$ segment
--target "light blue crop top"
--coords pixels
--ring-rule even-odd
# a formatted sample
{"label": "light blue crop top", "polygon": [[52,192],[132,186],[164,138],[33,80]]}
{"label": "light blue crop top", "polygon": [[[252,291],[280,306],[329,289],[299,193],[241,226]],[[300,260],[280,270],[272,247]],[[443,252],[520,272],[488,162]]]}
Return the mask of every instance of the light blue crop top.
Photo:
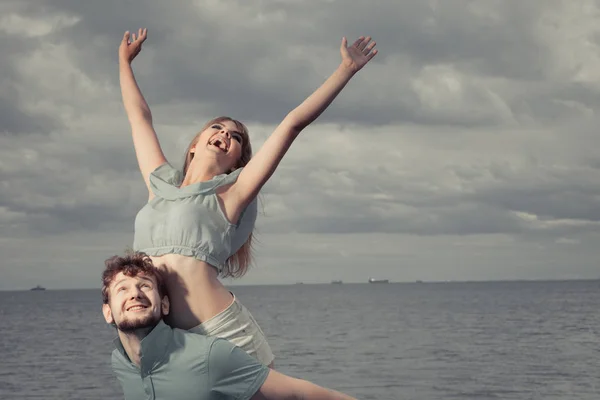
{"label": "light blue crop top", "polygon": [[230,223],[224,215],[216,195],[216,189],[235,182],[242,169],[238,169],[231,173],[219,175],[210,180],[180,187],[184,175],[168,163],[164,163],[151,173],[149,178],[150,188],[155,195],[138,213],[135,220],[134,250],[143,252],[151,256],[159,256],[167,254],[179,254],[196,258],[213,266],[220,272],[226,260],[244,244],[253,230],[257,214],[257,203],[255,198],[242,213],[237,224]]}

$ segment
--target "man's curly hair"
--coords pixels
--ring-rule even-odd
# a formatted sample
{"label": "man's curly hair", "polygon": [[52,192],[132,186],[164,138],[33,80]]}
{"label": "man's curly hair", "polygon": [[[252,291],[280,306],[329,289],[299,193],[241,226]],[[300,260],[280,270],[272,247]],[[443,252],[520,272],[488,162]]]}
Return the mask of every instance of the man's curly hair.
{"label": "man's curly hair", "polygon": [[109,288],[116,275],[122,272],[125,276],[134,277],[140,275],[144,275],[148,277],[154,277],[157,283],[157,288],[161,299],[167,294],[166,285],[162,276],[158,270],[154,266],[151,259],[145,253],[137,252],[129,252],[124,256],[113,256],[105,261],[105,269],[102,275],[102,280],[103,284],[102,289],[103,304],[109,304]]}

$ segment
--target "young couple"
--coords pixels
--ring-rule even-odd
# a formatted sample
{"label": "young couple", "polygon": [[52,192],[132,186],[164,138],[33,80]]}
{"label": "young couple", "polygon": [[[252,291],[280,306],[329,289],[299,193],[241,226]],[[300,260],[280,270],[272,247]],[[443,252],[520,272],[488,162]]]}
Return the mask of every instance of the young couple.
{"label": "young couple", "polygon": [[257,212],[256,197],[298,135],[326,109],[354,75],[378,53],[370,37],[360,37],[350,46],[342,39],[340,65],[326,81],[302,103],[287,115],[258,151],[253,156],[246,125],[232,118],[220,117],[209,121],[191,141],[186,151],[182,171],[175,168],[165,159],[154,129],[151,111],[136,82],[131,65],[147,37],[147,29],[140,29],[137,34],[125,33],[119,48],[120,85],[124,104],[131,128],[138,164],[149,193],[148,201],[135,218],[134,254],[108,259],[103,278],[104,315],[107,322],[115,325],[118,331],[117,348],[113,353],[113,368],[123,387],[126,399],[283,399],[292,398],[323,399],[350,399],[346,395],[324,389],[310,383],[285,376],[272,369],[274,357],[262,331],[250,313],[220,281],[218,277],[239,277],[245,274],[251,261],[251,241]]}

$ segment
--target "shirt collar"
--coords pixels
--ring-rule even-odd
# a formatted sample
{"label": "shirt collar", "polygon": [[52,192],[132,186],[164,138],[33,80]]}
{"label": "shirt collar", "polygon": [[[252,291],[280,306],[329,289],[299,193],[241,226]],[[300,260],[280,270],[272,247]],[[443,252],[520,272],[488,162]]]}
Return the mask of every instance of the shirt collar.
{"label": "shirt collar", "polygon": [[149,184],[152,191],[155,195],[167,200],[175,200],[188,197],[213,193],[219,187],[236,182],[238,176],[241,172],[243,168],[239,168],[228,174],[220,174],[207,181],[198,182],[180,188],[180,186],[184,178],[182,172],[175,169],[168,163],[164,163],[152,172],[149,177]]}
{"label": "shirt collar", "polygon": [[[156,326],[141,342],[141,365],[140,365],[142,372],[148,372],[159,366],[164,359],[166,358],[165,355],[173,338],[173,331],[171,327],[166,324],[161,320]],[[118,351],[122,354],[125,359],[131,362],[118,336],[113,342]]]}

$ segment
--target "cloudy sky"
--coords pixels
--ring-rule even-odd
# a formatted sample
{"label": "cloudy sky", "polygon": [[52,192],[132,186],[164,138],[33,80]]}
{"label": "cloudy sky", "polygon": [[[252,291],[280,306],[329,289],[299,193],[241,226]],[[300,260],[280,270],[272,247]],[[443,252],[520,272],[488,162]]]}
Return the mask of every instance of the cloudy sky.
{"label": "cloudy sky", "polygon": [[179,167],[188,141],[206,120],[222,114],[246,121],[256,150],[286,113],[308,96],[338,65],[341,36],[373,35],[380,53],[354,79],[322,117],[302,133],[262,193],[255,266],[239,284],[347,281],[363,282],[370,276],[398,281],[433,280],[600,278],[600,117],[600,3],[595,1],[531,1],[377,0],[373,3],[348,0],[206,0],[166,2],[155,0],[1,0],[0,15],[0,290],[26,289],[38,283],[51,288],[98,287],[104,259],[132,245],[134,215],[148,197],[137,166],[118,86],[117,51],[123,31],[146,27],[150,35],[133,67],[153,113],[157,132],[168,159]]}

